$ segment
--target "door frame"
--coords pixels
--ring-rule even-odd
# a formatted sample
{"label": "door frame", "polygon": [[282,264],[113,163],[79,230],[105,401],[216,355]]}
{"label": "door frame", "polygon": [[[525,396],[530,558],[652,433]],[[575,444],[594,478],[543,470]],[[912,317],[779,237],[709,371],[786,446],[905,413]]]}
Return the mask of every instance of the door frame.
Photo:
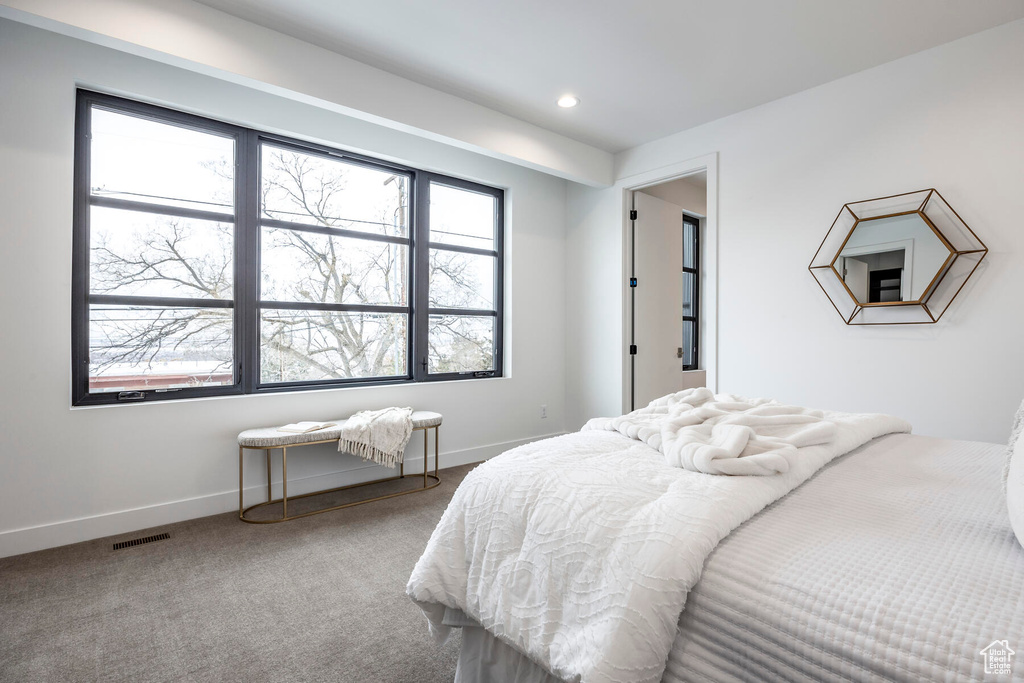
{"label": "door frame", "polygon": [[631,336],[632,300],[629,283],[632,248],[630,211],[634,192],[666,182],[705,172],[707,179],[706,215],[701,222],[701,277],[699,283],[699,308],[701,312],[699,356],[698,367],[706,373],[706,385],[713,393],[718,391],[718,152],[619,179],[615,185],[620,189],[622,226],[623,282],[622,354],[622,413],[631,411],[632,365],[629,350]]}

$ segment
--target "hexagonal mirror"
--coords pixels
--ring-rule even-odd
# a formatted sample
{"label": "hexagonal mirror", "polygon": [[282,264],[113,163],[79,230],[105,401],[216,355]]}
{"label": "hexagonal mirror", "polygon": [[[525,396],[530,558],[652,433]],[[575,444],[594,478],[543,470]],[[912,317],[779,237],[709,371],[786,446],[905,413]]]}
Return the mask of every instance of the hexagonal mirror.
{"label": "hexagonal mirror", "polygon": [[847,324],[897,324],[937,322],[987,254],[987,248],[935,189],[845,204],[808,268]]}
{"label": "hexagonal mirror", "polygon": [[862,305],[888,304],[900,302],[921,301],[954,253],[944,240],[919,213],[876,218],[859,221],[852,230],[834,266],[855,299]]}

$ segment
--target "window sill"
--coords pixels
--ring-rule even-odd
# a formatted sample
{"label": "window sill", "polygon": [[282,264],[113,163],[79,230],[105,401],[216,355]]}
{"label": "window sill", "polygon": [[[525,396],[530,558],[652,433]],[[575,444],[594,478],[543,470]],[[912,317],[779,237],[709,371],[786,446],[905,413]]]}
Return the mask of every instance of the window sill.
{"label": "window sill", "polygon": [[71,411],[117,408],[128,406],[144,406],[177,405],[198,402],[265,398],[304,395],[321,394],[335,392],[374,391],[399,389],[416,391],[433,386],[456,383],[474,383],[510,380],[510,375],[494,377],[455,379],[420,382],[401,382],[366,385],[333,387],[288,391],[265,391],[246,394],[237,394],[148,401],[135,401],[69,406]]}

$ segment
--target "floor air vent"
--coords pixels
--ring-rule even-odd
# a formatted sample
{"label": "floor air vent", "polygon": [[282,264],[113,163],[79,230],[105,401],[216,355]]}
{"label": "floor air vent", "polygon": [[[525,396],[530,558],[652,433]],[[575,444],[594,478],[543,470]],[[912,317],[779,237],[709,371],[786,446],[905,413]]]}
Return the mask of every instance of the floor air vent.
{"label": "floor air vent", "polygon": [[149,543],[168,539],[170,537],[168,533],[162,533],[157,535],[120,542],[113,545],[113,550],[117,550],[136,546]]}

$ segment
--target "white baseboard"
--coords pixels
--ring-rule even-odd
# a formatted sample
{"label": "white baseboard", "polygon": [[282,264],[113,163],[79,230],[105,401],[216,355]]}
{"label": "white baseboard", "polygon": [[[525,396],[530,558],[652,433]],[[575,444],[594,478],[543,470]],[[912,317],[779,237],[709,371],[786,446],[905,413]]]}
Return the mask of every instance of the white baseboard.
{"label": "white baseboard", "polygon": [[[14,530],[0,532],[0,557],[6,557],[95,539],[236,510],[238,505],[238,490],[232,490],[203,496]],[[295,495],[312,491],[368,481],[382,476],[382,469],[373,465],[364,465],[352,469],[304,478],[289,480],[289,495]],[[484,461],[516,446],[559,435],[551,434],[450,452],[441,452],[442,469]],[[246,503],[261,501],[266,492],[265,479],[252,486],[246,486]],[[405,463],[405,474],[423,474],[423,460],[414,456]],[[274,492],[279,496],[280,486],[275,483]],[[433,454],[427,464],[433,466]]]}

